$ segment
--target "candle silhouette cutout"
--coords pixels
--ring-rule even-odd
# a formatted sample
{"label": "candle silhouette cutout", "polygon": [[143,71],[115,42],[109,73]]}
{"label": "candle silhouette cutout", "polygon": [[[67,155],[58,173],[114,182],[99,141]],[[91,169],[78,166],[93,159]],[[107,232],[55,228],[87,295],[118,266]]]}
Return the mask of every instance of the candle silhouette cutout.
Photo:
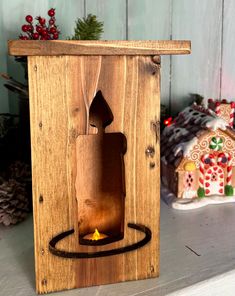
{"label": "candle silhouette cutout", "polygon": [[[105,133],[105,128],[112,123],[114,118],[111,110],[100,91],[98,91],[90,106],[89,115],[89,124],[97,129],[97,134],[80,135],[77,139],[76,144],[77,166],[76,189],[76,196],[78,208],[78,218],[79,240],[80,244],[84,244],[93,245],[110,243],[124,238],[125,180],[124,157],[127,147],[126,138],[121,132],[113,133]],[[93,235],[96,230],[102,234],[100,239],[92,240]]]}

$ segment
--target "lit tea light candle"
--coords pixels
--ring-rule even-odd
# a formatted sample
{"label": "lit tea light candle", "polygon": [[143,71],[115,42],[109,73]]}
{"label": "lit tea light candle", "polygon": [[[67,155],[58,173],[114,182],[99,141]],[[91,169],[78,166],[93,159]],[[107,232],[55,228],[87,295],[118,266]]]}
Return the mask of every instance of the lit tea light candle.
{"label": "lit tea light candle", "polygon": [[99,232],[98,229],[95,229],[95,232],[90,234],[85,235],[83,238],[84,239],[95,241],[102,239],[109,237],[108,236],[104,234]]}

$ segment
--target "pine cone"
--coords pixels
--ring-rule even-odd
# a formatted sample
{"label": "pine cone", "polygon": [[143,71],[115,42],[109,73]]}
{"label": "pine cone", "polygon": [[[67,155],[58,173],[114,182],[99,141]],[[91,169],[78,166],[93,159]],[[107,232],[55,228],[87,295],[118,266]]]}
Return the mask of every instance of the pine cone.
{"label": "pine cone", "polygon": [[27,192],[24,185],[13,179],[8,180],[10,181],[2,180],[2,181],[1,185],[0,183],[0,223],[2,223],[7,226],[11,224],[15,224],[25,219],[26,216],[29,211],[29,204],[28,199]]}

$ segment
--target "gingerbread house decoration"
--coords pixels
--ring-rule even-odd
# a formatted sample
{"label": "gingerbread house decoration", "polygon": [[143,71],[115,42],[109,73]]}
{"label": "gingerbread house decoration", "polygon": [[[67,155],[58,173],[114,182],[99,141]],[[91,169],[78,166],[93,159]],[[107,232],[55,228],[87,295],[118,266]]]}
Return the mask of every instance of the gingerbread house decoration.
{"label": "gingerbread house decoration", "polygon": [[[203,106],[193,105],[184,109],[173,122],[174,123],[164,129],[161,140],[161,164],[162,182],[176,197],[181,198],[208,197],[217,195],[224,196],[229,196],[233,195],[235,184],[235,131],[232,127],[233,123],[233,115],[231,109],[234,111],[234,103],[221,102],[219,113],[218,110],[205,109]],[[211,101],[210,105],[219,106],[216,103]]]}
{"label": "gingerbread house decoration", "polygon": [[234,125],[234,118],[235,102],[229,102],[225,99],[221,100],[216,100],[211,98],[209,99],[208,100],[208,108],[216,113],[216,115],[222,118],[229,123],[229,124],[232,128]]}

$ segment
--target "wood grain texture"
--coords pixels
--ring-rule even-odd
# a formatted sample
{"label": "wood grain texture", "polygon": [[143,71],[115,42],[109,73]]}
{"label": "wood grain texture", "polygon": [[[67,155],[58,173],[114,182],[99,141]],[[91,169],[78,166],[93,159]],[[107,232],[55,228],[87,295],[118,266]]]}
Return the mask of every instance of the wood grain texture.
{"label": "wood grain texture", "polygon": [[[171,0],[158,1],[154,0],[129,0],[128,3],[128,40],[169,40],[171,37]],[[162,67],[161,74],[161,103],[169,107],[170,75],[170,56],[163,56],[161,60]]]}
{"label": "wood grain texture", "polygon": [[99,21],[104,21],[104,32],[101,39],[110,40],[121,40],[126,39],[126,0],[86,0],[86,14],[91,13],[97,15]]}
{"label": "wood grain texture", "polygon": [[190,38],[193,45],[192,55],[188,56],[183,59],[179,57],[172,57],[172,82],[171,93],[172,109],[175,113],[181,110],[190,103],[189,93],[198,93],[206,98],[218,98],[220,94],[220,77],[221,55],[221,40],[222,18],[222,1],[218,0],[212,1],[202,1],[204,2],[194,1],[180,0],[178,1],[173,1],[172,35],[173,39]]}
{"label": "wood grain texture", "polygon": [[31,40],[27,41],[21,40],[12,40],[8,42],[9,53],[10,55],[31,56],[43,55],[47,56],[54,55],[52,56],[61,55],[80,55],[144,55],[185,54],[189,54],[191,50],[191,45],[190,41],[121,41],[123,40],[115,41],[87,41],[81,40],[77,41],[69,40],[43,41],[35,41]]}
{"label": "wood grain texture", "polygon": [[[28,58],[29,73],[32,157],[34,224],[37,292],[42,293],[78,287],[154,277],[159,274],[159,168],[159,143],[156,137],[156,123],[159,119],[160,107],[160,72],[158,64],[153,63],[151,57],[137,56],[76,56],[43,57],[36,56]],[[124,158],[126,172],[125,177],[126,187],[124,240],[100,247],[99,250],[103,250],[120,247],[137,241],[142,236],[134,231],[127,228],[127,222],[144,224],[152,230],[152,240],[145,246],[135,251],[121,255],[85,260],[65,259],[54,256],[48,250],[48,242],[52,237],[61,232],[75,227],[75,234],[59,243],[58,247],[72,251],[98,250],[96,247],[78,245],[78,237],[76,197],[75,184],[76,174],[83,173],[76,170],[76,138],[88,133],[88,115],[89,107],[95,95],[98,90],[102,90],[103,95],[112,111],[114,116],[112,124],[105,129],[107,133],[121,132],[126,136],[128,148]],[[149,145],[153,146],[156,152],[153,158],[146,158],[145,151]],[[44,198],[40,202],[40,195]]]}

